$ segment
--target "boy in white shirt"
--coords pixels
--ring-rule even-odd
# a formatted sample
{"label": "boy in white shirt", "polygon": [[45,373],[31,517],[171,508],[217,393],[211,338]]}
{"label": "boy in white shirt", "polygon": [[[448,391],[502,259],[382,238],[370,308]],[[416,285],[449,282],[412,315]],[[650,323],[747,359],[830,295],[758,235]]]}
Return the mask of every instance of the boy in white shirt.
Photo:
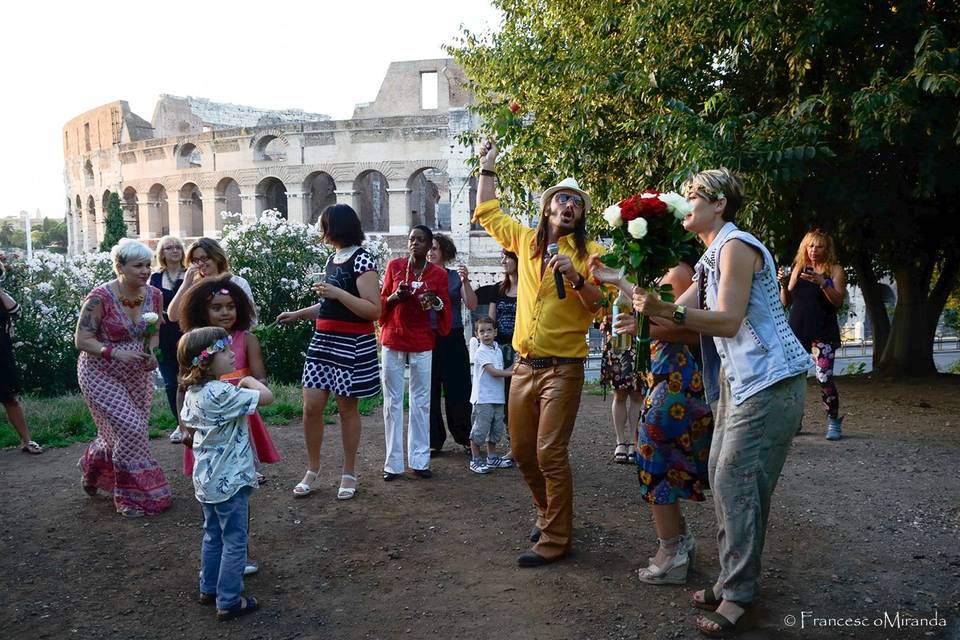
{"label": "boy in white shirt", "polygon": [[[470,435],[471,459],[469,467],[474,473],[487,474],[495,468],[508,468],[513,466],[513,461],[496,455],[496,446],[504,434],[504,412],[505,398],[504,385],[501,379],[512,375],[512,371],[503,369],[503,353],[495,342],[496,330],[493,320],[488,317],[480,317],[475,324],[475,330],[480,343],[475,353],[473,365],[473,383],[470,401],[473,406],[472,417],[472,427]],[[486,445],[486,456],[482,457],[481,450]]]}

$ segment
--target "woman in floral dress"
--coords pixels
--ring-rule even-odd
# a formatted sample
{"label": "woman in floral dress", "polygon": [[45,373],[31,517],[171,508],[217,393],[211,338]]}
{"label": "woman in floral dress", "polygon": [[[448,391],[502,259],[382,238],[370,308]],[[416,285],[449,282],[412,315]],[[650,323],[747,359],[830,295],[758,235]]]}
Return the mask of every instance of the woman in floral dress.
{"label": "woman in floral dress", "polygon": [[152,254],[150,249],[135,240],[123,239],[110,251],[118,278],[93,289],[84,302],[75,335],[76,346],[81,352],[78,363],[78,376],[80,387],[97,427],[98,434],[79,461],[84,492],[92,496],[99,490],[112,493],[117,511],[126,518],[157,514],[165,510],[171,505],[171,492],[162,470],[150,451],[148,435],[148,421],[154,389],[153,377],[157,362],[150,350],[157,345],[156,333],[145,342],[147,330],[146,314],[155,314],[158,319],[163,310],[162,293],[149,285]]}

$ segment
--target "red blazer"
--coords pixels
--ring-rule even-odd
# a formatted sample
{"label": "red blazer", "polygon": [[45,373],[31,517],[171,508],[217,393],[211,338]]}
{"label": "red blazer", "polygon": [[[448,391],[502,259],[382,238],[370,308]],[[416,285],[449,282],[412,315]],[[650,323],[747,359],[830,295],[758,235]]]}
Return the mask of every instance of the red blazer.
{"label": "red blazer", "polygon": [[386,268],[383,287],[381,293],[381,345],[397,351],[410,352],[432,351],[435,345],[435,334],[430,322],[430,313],[437,313],[437,333],[446,336],[450,331],[452,320],[448,287],[448,278],[446,270],[427,262],[421,280],[422,286],[435,293],[443,301],[444,309],[438,312],[424,311],[415,295],[388,306],[387,299],[397,288],[400,283],[405,281],[408,257],[400,257],[389,261]]}

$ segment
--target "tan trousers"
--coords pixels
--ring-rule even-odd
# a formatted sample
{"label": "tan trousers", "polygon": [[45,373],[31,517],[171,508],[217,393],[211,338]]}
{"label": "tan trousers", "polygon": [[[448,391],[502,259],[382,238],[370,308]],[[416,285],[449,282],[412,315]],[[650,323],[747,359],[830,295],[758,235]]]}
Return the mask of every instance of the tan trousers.
{"label": "tan trousers", "polygon": [[509,428],[515,461],[532,494],[534,504],[537,510],[537,525],[541,531],[541,537],[532,550],[543,558],[553,560],[569,552],[571,546],[572,526],[572,478],[568,454],[568,447],[580,402],[584,378],[583,364],[579,363],[536,369],[520,364],[515,366],[510,389],[509,414]]}

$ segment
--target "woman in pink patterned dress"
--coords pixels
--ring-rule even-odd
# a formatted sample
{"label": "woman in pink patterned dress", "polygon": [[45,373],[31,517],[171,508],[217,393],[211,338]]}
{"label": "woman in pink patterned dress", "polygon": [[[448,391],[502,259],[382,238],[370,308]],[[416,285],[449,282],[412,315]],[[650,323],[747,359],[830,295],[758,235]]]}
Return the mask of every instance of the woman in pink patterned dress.
{"label": "woman in pink patterned dress", "polygon": [[156,334],[145,343],[146,313],[161,315],[163,308],[161,291],[148,285],[152,253],[144,244],[124,238],[110,251],[118,278],[93,289],[84,302],[75,333],[76,346],[81,352],[78,363],[78,378],[80,386],[99,433],[79,461],[84,492],[92,496],[101,490],[112,493],[117,511],[126,518],[159,514],[171,506],[171,492],[162,470],[150,451],[148,435],[148,420],[154,391],[153,374],[158,362],[150,350],[158,341]]}

